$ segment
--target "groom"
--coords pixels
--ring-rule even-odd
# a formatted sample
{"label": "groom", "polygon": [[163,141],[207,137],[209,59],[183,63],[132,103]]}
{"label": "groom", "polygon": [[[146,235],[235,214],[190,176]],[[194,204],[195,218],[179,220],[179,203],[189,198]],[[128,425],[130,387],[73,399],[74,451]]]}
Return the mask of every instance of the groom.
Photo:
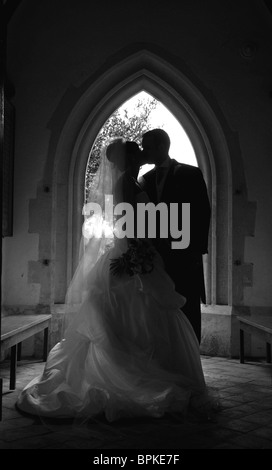
{"label": "groom", "polygon": [[187,249],[171,249],[172,240],[170,233],[166,239],[155,238],[154,243],[164,261],[166,270],[175,284],[176,290],[186,298],[186,303],[182,308],[192,325],[200,344],[201,336],[201,319],[200,302],[206,303],[202,255],[207,252],[209,226],[210,220],[210,205],[207,193],[207,188],[200,169],[190,165],[180,163],[169,157],[170,140],[168,134],[161,129],[154,129],[143,134],[142,144],[145,163],[155,164],[155,168],[143,175],[140,181],[141,185],[148,195],[152,203],[165,202],[169,208],[170,203],[178,203],[179,211],[179,221],[181,221],[182,203],[190,203],[190,243]]}

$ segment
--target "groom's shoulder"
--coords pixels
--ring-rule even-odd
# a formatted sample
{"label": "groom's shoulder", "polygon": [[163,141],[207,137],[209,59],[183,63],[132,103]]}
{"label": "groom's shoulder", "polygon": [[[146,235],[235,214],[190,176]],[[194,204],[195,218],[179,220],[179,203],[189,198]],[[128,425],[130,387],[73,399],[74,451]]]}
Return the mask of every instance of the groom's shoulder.
{"label": "groom's shoulder", "polygon": [[175,160],[173,160],[174,171],[174,175],[177,176],[189,177],[190,176],[198,176],[202,174],[201,170],[198,167],[191,165],[179,162],[178,162]]}

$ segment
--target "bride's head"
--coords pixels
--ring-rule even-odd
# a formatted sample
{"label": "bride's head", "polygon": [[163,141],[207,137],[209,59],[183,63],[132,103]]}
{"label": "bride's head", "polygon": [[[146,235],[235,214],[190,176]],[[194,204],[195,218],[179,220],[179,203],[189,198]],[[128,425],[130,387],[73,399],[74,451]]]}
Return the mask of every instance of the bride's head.
{"label": "bride's head", "polygon": [[108,145],[106,151],[106,155],[108,160],[112,163],[116,165],[120,171],[124,171],[130,168],[136,167],[140,167],[142,163],[141,158],[141,151],[138,145],[135,141],[126,141],[122,138],[117,138]]}

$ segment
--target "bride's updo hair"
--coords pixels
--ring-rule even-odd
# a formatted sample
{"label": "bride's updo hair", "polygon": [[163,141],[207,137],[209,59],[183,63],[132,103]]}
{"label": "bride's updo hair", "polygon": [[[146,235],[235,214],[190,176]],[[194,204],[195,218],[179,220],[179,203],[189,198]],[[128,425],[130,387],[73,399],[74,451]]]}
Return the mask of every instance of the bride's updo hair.
{"label": "bride's updo hair", "polygon": [[125,141],[124,139],[120,137],[121,138],[116,138],[109,143],[106,149],[106,156],[109,161],[115,165],[122,171],[125,169]]}
{"label": "bride's updo hair", "polygon": [[106,151],[106,155],[108,160],[122,170],[125,170],[130,161],[132,163],[140,149],[137,143],[133,141],[126,141],[122,138],[117,138],[108,144]]}

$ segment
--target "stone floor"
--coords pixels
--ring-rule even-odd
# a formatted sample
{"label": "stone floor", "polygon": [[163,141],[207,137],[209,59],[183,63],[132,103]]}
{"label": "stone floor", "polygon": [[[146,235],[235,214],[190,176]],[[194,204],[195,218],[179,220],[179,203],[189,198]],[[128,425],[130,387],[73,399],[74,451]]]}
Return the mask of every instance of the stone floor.
{"label": "stone floor", "polygon": [[80,426],[68,421],[41,420],[22,414],[15,409],[16,397],[23,386],[40,373],[44,364],[38,361],[20,361],[17,370],[17,391],[9,391],[9,366],[7,362],[0,364],[0,372],[4,380],[3,415],[0,425],[0,449],[86,449],[103,452],[119,449],[133,449],[138,451],[142,449],[155,449],[180,451],[187,449],[272,449],[272,366],[261,361],[240,364],[239,360],[202,356],[202,362],[207,384],[219,395],[222,409],[210,422],[203,422],[189,417],[185,422],[170,416],[158,419],[121,420],[111,424],[100,418]]}

